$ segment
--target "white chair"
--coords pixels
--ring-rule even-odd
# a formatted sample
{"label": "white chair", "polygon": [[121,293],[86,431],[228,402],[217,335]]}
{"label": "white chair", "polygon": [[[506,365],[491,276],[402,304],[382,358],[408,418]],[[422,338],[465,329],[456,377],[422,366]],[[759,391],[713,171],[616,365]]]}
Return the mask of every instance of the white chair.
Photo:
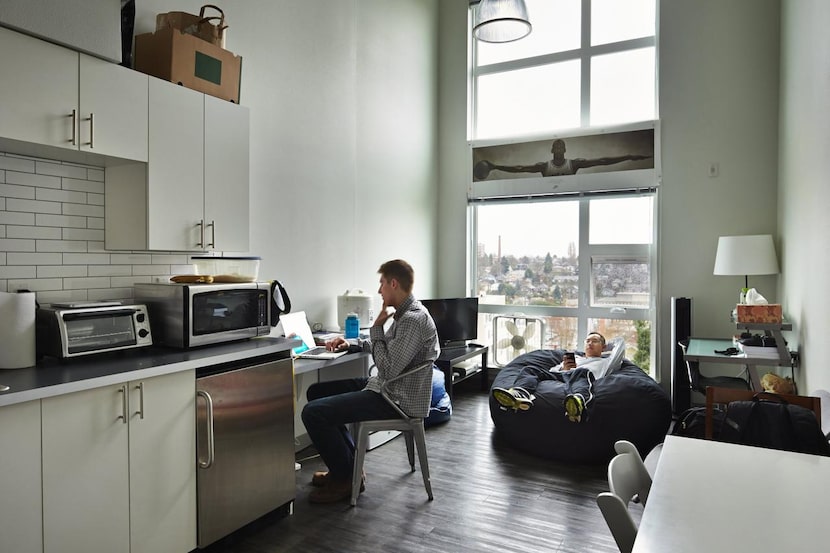
{"label": "white chair", "polygon": [[640,456],[629,453],[622,453],[614,457],[609,464],[608,471],[608,481],[610,490],[628,504],[636,495],[642,504],[646,505],[652,481]]}
{"label": "white chair", "polygon": [[631,553],[637,534],[638,528],[628,510],[626,503],[618,496],[611,492],[602,492],[597,497],[597,503],[621,553]]}
{"label": "white chair", "polygon": [[404,435],[411,472],[415,472],[414,449],[417,445],[418,456],[424,484],[429,500],[433,499],[425,440],[424,419],[408,416],[390,397],[387,392],[388,385],[400,379],[410,377],[424,370],[432,371],[433,363],[430,361],[407,371],[387,381],[382,388],[381,395],[399,414],[400,418],[392,419],[364,421],[355,423],[356,448],[352,482],[351,505],[355,506],[360,492],[359,488],[362,480],[363,466],[368,445],[368,440],[370,432],[391,430],[399,431]]}
{"label": "white chair", "polygon": [[617,454],[626,453],[632,453],[641,459],[648,473],[650,478],[653,478],[662,449],[663,443],[659,444],[652,449],[647,455],[645,459],[642,458],[638,450],[634,444],[627,440],[618,440],[615,444],[615,450]]}
{"label": "white chair", "polygon": [[[608,465],[608,480],[611,491],[600,493],[597,497],[597,503],[620,551],[624,553],[631,553],[637,533],[637,526],[628,509],[628,504],[637,496],[645,506],[651,484],[651,479],[646,470],[642,460],[631,442],[624,441],[615,444],[615,449],[622,452],[615,456]],[[631,452],[632,447],[636,453]]]}

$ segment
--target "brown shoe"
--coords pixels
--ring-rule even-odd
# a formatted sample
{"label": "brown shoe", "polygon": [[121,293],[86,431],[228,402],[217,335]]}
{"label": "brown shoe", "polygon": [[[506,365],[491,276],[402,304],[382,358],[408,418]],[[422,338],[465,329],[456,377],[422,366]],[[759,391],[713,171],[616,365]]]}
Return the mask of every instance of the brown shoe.
{"label": "brown shoe", "polygon": [[[323,487],[327,484],[329,476],[328,471],[316,471],[313,475],[311,481],[311,485],[315,487]],[[361,493],[365,491],[365,480],[366,482],[365,470],[362,475],[360,490]]]}
{"label": "brown shoe", "polygon": [[337,502],[346,499],[350,498],[352,487],[350,480],[335,480],[328,477],[326,483],[323,487],[314,488],[309,495],[309,501],[312,503],[318,503],[320,504]]}

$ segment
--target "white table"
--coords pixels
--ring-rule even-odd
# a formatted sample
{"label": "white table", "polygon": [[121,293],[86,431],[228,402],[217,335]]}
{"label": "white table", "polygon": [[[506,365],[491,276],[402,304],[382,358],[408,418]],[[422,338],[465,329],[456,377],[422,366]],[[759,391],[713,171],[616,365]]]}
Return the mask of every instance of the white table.
{"label": "white table", "polygon": [[731,552],[813,552],[830,550],[828,507],[830,503],[830,458],[698,439],[667,436],[660,458],[634,547],[634,553]]}

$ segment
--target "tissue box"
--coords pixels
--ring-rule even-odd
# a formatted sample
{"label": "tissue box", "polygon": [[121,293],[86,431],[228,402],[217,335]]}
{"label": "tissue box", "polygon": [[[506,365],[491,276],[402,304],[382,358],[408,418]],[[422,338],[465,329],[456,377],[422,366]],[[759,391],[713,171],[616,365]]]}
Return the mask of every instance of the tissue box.
{"label": "tissue box", "polygon": [[779,324],[783,321],[782,314],[782,308],[781,304],[750,305],[743,304],[737,304],[737,319],[738,323],[751,323],[774,324]]}

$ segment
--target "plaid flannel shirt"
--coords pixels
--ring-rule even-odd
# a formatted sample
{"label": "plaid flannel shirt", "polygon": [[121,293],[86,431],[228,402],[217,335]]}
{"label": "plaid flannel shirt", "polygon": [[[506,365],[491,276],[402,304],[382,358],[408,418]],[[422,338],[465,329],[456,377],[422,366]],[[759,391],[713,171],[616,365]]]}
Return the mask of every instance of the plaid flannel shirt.
{"label": "plaid flannel shirt", "polygon": [[[406,371],[424,363],[437,359],[440,349],[436,330],[433,319],[420,302],[411,295],[400,305],[393,316],[393,321],[385,333],[382,326],[372,326],[369,331],[373,358],[378,370],[375,376],[370,377],[365,389],[380,393],[381,388],[386,381]],[[388,393],[404,412],[414,417],[426,417],[429,411],[432,389],[432,370],[423,370],[416,376],[402,378],[390,385]]]}

